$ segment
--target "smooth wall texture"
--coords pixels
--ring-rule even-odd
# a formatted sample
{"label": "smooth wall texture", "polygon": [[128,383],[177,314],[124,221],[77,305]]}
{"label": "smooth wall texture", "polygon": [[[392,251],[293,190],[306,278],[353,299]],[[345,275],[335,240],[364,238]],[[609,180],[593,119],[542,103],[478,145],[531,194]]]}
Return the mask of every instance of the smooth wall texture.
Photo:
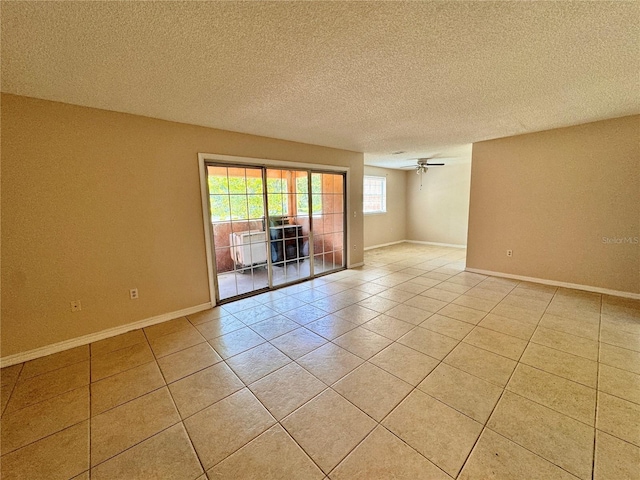
{"label": "smooth wall texture", "polygon": [[467,242],[467,230],[468,224],[471,166],[470,162],[454,164],[449,164],[442,167],[431,167],[422,177],[422,188],[420,188],[420,177],[412,170],[406,172],[407,234],[407,240],[431,242],[464,246]]}
{"label": "smooth wall texture", "polygon": [[[10,95],[2,95],[2,320],[2,357],[170,312],[209,302],[197,154],[201,152],[349,167],[350,209],[358,213],[349,217],[349,265],[363,261],[362,179],[364,154],[243,134]],[[70,301],[81,300],[82,312],[70,313]],[[129,288],[138,288],[140,299],[129,300]]]}
{"label": "smooth wall texture", "polygon": [[[630,116],[571,127],[476,143],[473,147],[467,267],[634,293],[640,292],[640,116]],[[506,257],[506,249],[513,249],[513,258]]]}
{"label": "smooth wall texture", "polygon": [[386,177],[386,182],[387,194],[386,200],[387,212],[382,214],[368,214],[364,216],[364,242],[365,248],[390,243],[406,240],[406,197],[405,192],[406,188],[404,171],[375,167],[365,166],[364,171],[365,175]]}

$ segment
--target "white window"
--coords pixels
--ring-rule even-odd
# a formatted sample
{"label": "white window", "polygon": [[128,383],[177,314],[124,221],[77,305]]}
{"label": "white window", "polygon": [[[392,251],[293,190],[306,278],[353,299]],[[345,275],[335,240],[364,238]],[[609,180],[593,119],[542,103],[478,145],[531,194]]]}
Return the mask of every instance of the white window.
{"label": "white window", "polygon": [[363,201],[363,213],[386,213],[386,177],[372,176],[364,176]]}

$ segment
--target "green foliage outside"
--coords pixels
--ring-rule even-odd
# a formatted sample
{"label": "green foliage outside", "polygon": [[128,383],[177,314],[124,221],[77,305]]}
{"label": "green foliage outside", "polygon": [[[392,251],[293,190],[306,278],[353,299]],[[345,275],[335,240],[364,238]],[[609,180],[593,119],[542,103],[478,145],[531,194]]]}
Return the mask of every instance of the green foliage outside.
{"label": "green foliage outside", "polygon": [[[297,206],[298,214],[308,214],[309,212],[308,185],[306,177],[296,178],[296,191],[299,195],[297,197]],[[322,212],[322,179],[321,174],[312,174],[311,179],[313,213],[318,214]]]}
{"label": "green foliage outside", "polygon": [[[234,220],[261,219],[264,215],[263,181],[261,177],[253,178],[248,178],[236,176],[217,176],[209,175],[208,180],[210,196],[211,222],[217,222]],[[269,211],[269,216],[285,216],[290,214],[286,197],[288,190],[287,180],[279,178],[267,178],[267,192]],[[308,196],[308,186],[306,177],[298,177],[296,181],[296,203],[298,215],[309,213]],[[312,194],[313,213],[321,213],[322,203],[321,197],[322,183],[320,174],[312,174],[312,192],[319,192]]]}

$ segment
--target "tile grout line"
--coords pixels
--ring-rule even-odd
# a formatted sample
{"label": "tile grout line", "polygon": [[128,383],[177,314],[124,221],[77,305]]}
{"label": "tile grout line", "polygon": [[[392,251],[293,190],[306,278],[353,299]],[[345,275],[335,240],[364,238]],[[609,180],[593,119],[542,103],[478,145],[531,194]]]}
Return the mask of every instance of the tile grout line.
{"label": "tile grout line", "polygon": [[[376,427],[375,427],[356,445],[343,457],[340,461],[329,473],[336,469],[358,446],[364,442],[367,437],[371,435],[374,430],[378,427],[381,427],[388,431],[402,442],[428,461],[431,464],[448,475],[448,474],[437,465],[430,460],[412,447],[399,437],[393,432],[386,428],[383,424],[384,420],[390,416],[413,392],[417,390],[424,394],[427,394],[418,389],[419,382],[416,386],[409,384],[412,387],[406,395],[396,403],[392,409],[379,421],[373,418],[352,402],[330,386],[331,389],[355,407],[377,423]],[[367,359],[360,365],[346,374],[331,385],[334,385],[344,378],[345,378],[354,371],[356,370],[366,363],[368,363],[373,366],[379,368],[375,365],[370,363],[369,360],[382,351],[395,343],[401,345],[397,340],[392,340],[392,343],[388,345],[372,356],[368,359]],[[432,372],[441,364],[443,363],[444,358],[442,359],[434,359],[439,361],[434,368],[424,377],[426,378]],[[400,378],[383,369],[380,369],[385,372],[395,377],[396,378]],[[462,340],[458,340],[456,346],[460,344]],[[449,406],[443,402],[442,401],[443,405]],[[418,327],[418,325],[414,325],[414,328]],[[437,401],[439,402],[441,401],[433,397]],[[435,313],[433,313],[429,316],[431,316]],[[401,305],[405,303],[400,303]],[[433,356],[429,358],[434,358]],[[383,315],[384,313],[379,314]],[[403,381],[405,380],[399,379]]]}
{"label": "tile grout line", "polygon": [[[144,396],[157,391],[164,387],[168,387],[169,386],[156,356],[155,352],[154,352],[146,332],[145,332],[143,327],[140,329],[145,340],[144,342],[140,341],[133,345],[138,345],[145,342],[151,353],[153,359],[130,368],[127,368],[119,372],[100,379],[93,382],[91,380],[91,355],[90,353],[89,374],[89,383],[90,401],[91,399],[91,393],[93,384],[116,376],[151,363],[154,363],[160,372],[164,385],[153,389],[143,394],[114,406],[95,415],[96,416],[101,415]],[[129,344],[129,346],[98,355],[100,357],[134,346]],[[166,333],[157,337],[158,338],[178,332],[181,330],[176,330],[178,331]],[[185,318],[190,323],[191,323],[186,316],[178,318]],[[93,418],[93,412],[90,410],[91,418]]]}
{"label": "tile grout line", "polygon": [[[243,448],[274,426],[279,425],[294,442],[320,470],[324,475],[324,471],[316,463],[301,445],[293,438],[289,432],[280,422],[326,391],[330,389],[328,385],[319,379],[318,380],[326,387],[289,413],[280,420],[276,419],[267,407],[255,394],[250,388],[249,385],[253,384],[291,364],[296,363],[301,368],[305,369],[294,360],[291,361],[266,375],[248,384],[241,380],[244,386],[240,389],[209,405],[182,420],[182,422],[187,419],[192,417],[222,400],[226,399],[245,388],[249,391],[252,395],[269,414],[275,420],[274,424],[245,443],[233,452],[222,459],[210,467],[210,469],[218,465],[241,449]],[[187,430],[187,435],[190,437]],[[312,375],[311,372],[307,372]]]}
{"label": "tile grout line", "polygon": [[[66,430],[85,421],[89,421],[89,441],[88,450],[90,455],[90,430],[91,408],[91,369],[90,356],[89,358],[89,384],[74,388],[32,404],[31,404],[9,413],[16,413],[28,408],[54,399],[71,392],[77,390],[87,387],[88,391],[89,411],[89,418],[87,419],[80,420],[57,431],[43,436],[25,444],[9,452],[0,454],[3,456],[20,450],[41,440]],[[26,362],[24,362],[21,367],[18,377],[10,394],[7,404],[7,407],[23,369]],[[81,362],[77,362],[71,365],[84,362],[88,360],[84,360]],[[58,368],[51,371],[59,370]]]}
{"label": "tile grout line", "polygon": [[[597,388],[585,384],[558,374],[553,372],[548,371],[538,366],[522,362],[518,362],[525,366],[553,376],[581,386],[587,388],[591,390],[597,390]],[[577,357],[582,359],[584,357]],[[535,342],[534,345],[538,345]],[[551,407],[546,407],[549,408]]]}
{"label": "tile grout line", "polygon": [[[5,405],[3,409],[0,413],[0,418],[4,417],[6,411],[8,407],[14,392],[17,386],[21,375],[24,368],[24,362],[21,366],[15,381],[11,389],[9,396]],[[19,409],[15,411],[19,411],[21,409]]]}
{"label": "tile grout line", "polygon": [[[87,387],[91,384],[87,383],[87,384],[77,386],[64,391],[60,393],[43,399],[38,401],[39,402],[32,403],[18,409],[6,413],[6,406],[5,409],[5,413],[3,413],[2,418],[6,415],[12,415],[23,410],[43,403],[54,399],[66,394],[84,387]],[[7,408],[9,404],[7,401]],[[13,395],[13,389],[12,392]]]}
{"label": "tile grout line", "polygon": [[[166,388],[179,420],[175,423],[146,438],[111,457],[100,464],[102,464],[111,459],[114,458],[128,450],[154,437],[180,423],[185,432],[192,450],[198,460],[203,472],[207,473],[203,466],[199,456],[196,451],[190,436],[184,424],[184,420],[178,408],[172,393],[167,382],[166,376],[160,367],[157,357],[151,346],[147,333],[142,329],[143,334],[151,351],[154,358],[155,364],[159,371],[164,381],[164,385],[158,388],[137,397],[125,403],[127,403],[164,388]],[[187,317],[184,317],[194,329],[195,328],[191,322]],[[169,334],[165,334],[160,336],[165,336]],[[170,333],[176,333],[175,331]]]}
{"label": "tile grout line", "polygon": [[[198,474],[195,478],[197,478],[201,475],[204,474],[206,478],[208,478],[207,474],[207,470],[206,470],[198,452],[194,444],[190,434],[178,410],[173,397],[169,390],[169,394],[173,404],[180,419],[180,421],[167,428],[170,428],[178,424],[181,424],[187,437],[190,446],[197,459],[202,470],[202,473]],[[147,439],[143,440],[146,441]]]}
{"label": "tile grout line", "polygon": [[[145,343],[149,344],[148,343],[145,336],[145,340],[143,341],[136,342],[132,344],[123,346],[124,347],[118,347],[112,350],[98,354],[94,355],[90,352],[90,358],[96,357],[96,358],[105,356],[129,348]],[[143,328],[132,330],[123,334],[117,335],[119,336],[128,334],[134,332],[138,330],[143,331]],[[118,336],[114,337],[110,337],[104,340],[109,340]],[[87,344],[90,346],[93,344]],[[181,316],[177,318],[182,318]],[[98,342],[93,342],[96,343]]]}
{"label": "tile grout line", "polygon": [[[13,450],[9,452],[2,453],[2,457],[13,454],[44,439],[50,438],[55,435],[68,430],[74,427],[79,425],[88,420],[86,419],[80,420],[57,431],[52,433],[47,434],[20,447]],[[87,471],[88,470],[84,470],[78,474],[79,475]]]}
{"label": "tile grout line", "polygon": [[[141,440],[134,443],[122,450],[108,457],[96,464],[92,466],[90,463],[89,467],[89,472],[95,468],[108,462],[141,444],[161,434],[177,425],[183,422],[180,420],[176,422],[159,430],[151,435]],[[71,480],[73,480],[73,476]]]}
{"label": "tile grout line", "polygon": [[[522,445],[516,441],[504,436],[499,432],[494,432],[499,435],[500,435],[510,441],[533,454],[537,456],[554,465],[564,471],[570,474],[575,476],[574,473],[570,472],[563,467],[557,464],[537,453]],[[564,414],[553,409],[545,405],[543,405],[533,400],[531,400],[526,397],[515,392],[510,391],[510,393],[518,396],[532,402],[542,406],[545,408],[555,411],[560,414],[569,417],[568,415]],[[488,423],[496,408],[499,402],[502,398],[502,394],[499,400],[486,423]],[[515,368],[503,392],[507,391],[507,387],[515,371]],[[557,290],[556,293],[549,304],[550,306],[557,293]],[[590,425],[583,423],[585,422],[579,422],[590,427]],[[487,428],[493,432],[495,431],[488,427],[484,427]],[[594,442],[595,440],[595,428],[594,430]],[[593,467],[592,469],[592,478],[593,476]],[[574,420],[572,416],[568,418],[572,418]],[[518,365],[520,362],[518,360]],[[526,352],[526,347],[525,350]],[[524,355],[524,350],[523,353]]]}
{"label": "tile grout line", "polygon": [[[37,378],[60,370],[66,368],[77,365],[86,361],[90,360],[90,355],[88,358],[70,363],[32,376],[24,378],[17,378],[15,386],[22,382],[23,383]],[[22,363],[23,367],[30,361]],[[22,375],[22,368],[20,376]],[[41,358],[47,358],[45,357],[38,357]],[[73,348],[78,348],[77,346]],[[66,350],[62,352],[69,351]],[[62,353],[61,351],[57,353]]]}
{"label": "tile grout line", "polygon": [[[544,325],[540,325],[541,328],[547,329],[557,333],[559,333],[572,336],[583,340],[588,340],[594,342],[596,342],[600,340],[595,340],[592,338],[586,337],[572,333],[567,332],[562,330]],[[572,320],[572,319],[565,317],[557,317],[562,319],[563,320]],[[552,348],[554,347],[550,347],[548,348]],[[576,355],[579,356],[581,355]],[[582,357],[585,358],[587,357]]]}
{"label": "tile grout line", "polygon": [[[324,476],[326,477],[330,474],[325,472],[320,466],[313,458],[309,452],[298,442],[290,431],[281,422],[286,419],[297,411],[302,408],[310,402],[317,398],[331,388],[328,386],[324,389],[318,393],[288,414],[281,419],[276,421],[279,426],[283,429],[290,438],[305,454],[313,464],[317,466]],[[263,403],[263,407],[268,411],[267,407]],[[258,397],[256,398],[260,401]],[[324,382],[322,382],[325,386]]]}
{"label": "tile grout line", "polygon": [[[342,395],[334,389],[333,389],[331,385],[330,385],[325,389],[324,389],[306,402],[301,405],[293,411],[288,414],[287,416],[283,417],[283,420],[310,402],[315,398],[316,398],[327,390],[330,389],[342,398],[344,399],[355,408],[359,411],[363,413],[373,420],[375,423],[376,421],[376,426],[359,442],[343,457],[340,460],[337,465],[330,470],[326,475],[328,475],[334,470],[360,445],[370,434],[379,426],[380,426],[384,428],[387,428],[382,425],[382,421],[392,413],[394,409],[403,402],[405,398],[411,394],[418,387],[412,385],[413,388],[392,408],[390,412],[387,413],[383,419],[379,422],[373,418],[348,399]],[[366,363],[369,363],[369,360],[371,357],[368,359],[364,359],[363,363],[362,363],[352,370],[343,376],[341,377],[332,384],[333,385],[354,371],[359,368]],[[317,377],[311,372],[308,371],[304,366],[299,364],[296,359],[292,359],[294,363],[304,370],[311,374],[314,378],[318,378],[319,381],[325,385],[327,385],[322,380]],[[294,439],[296,438],[291,437],[298,446],[305,452],[314,463],[315,465],[315,462],[302,446]],[[281,424],[281,421],[278,421],[278,424],[291,436],[291,435],[285,427],[285,426]],[[395,343],[395,340],[392,340],[392,343],[380,350],[381,351],[383,350],[394,343]],[[328,343],[334,343],[331,341],[329,341],[322,345],[326,345]],[[336,344],[333,344],[340,348],[344,348]],[[311,353],[318,349],[314,349],[314,350],[306,353]],[[429,462],[438,468],[437,465],[433,464],[433,462]],[[318,464],[318,466],[323,473],[325,472],[321,469]],[[440,360],[439,363],[442,363],[442,360]],[[264,377],[260,377],[262,378],[266,377],[266,374]],[[386,372],[383,368],[382,370]],[[263,405],[263,407],[265,407],[266,408],[267,407]],[[407,443],[403,441],[403,443],[405,443],[406,444]],[[395,377],[395,375],[391,374],[392,375]],[[416,453],[420,454],[422,456],[419,452]],[[376,355],[374,353],[374,355],[372,357]],[[353,352],[349,352],[352,353],[353,355]],[[378,351],[376,354],[379,353]],[[382,313],[379,314],[382,315]],[[378,317],[373,317],[376,318]],[[360,326],[362,325],[357,325]],[[279,367],[282,368],[284,367]],[[379,368],[381,367],[376,367]]]}
{"label": "tile grout line", "polygon": [[[341,461],[334,469],[338,467],[351,453],[356,448],[377,428],[379,427],[383,428],[387,431],[393,435],[405,445],[406,445],[414,451],[419,455],[424,458],[432,465],[437,468],[441,471],[448,476],[448,473],[443,470],[437,465],[430,460],[421,453],[416,450],[410,445],[406,443],[403,439],[399,437],[393,432],[387,428],[383,424],[384,420],[390,416],[410,395],[416,391],[418,391],[424,394],[429,396],[435,400],[450,408],[454,408],[441,401],[434,397],[432,397],[424,392],[418,388],[418,385],[426,378],[440,365],[444,363],[444,359],[448,354],[443,357],[442,359],[438,359],[425,354],[424,353],[402,344],[398,342],[398,339],[394,339],[391,344],[379,351],[384,350],[395,343],[402,345],[426,356],[430,358],[433,358],[438,361],[434,368],[430,370],[430,372],[419,382],[415,386],[410,384],[412,387],[411,389],[396,405],[378,422],[374,419],[378,424],[368,435],[351,450]],[[456,345],[450,350],[452,351],[454,349],[463,341],[459,339],[454,339],[457,341]],[[403,381],[404,381],[395,375],[385,370],[380,367],[378,367],[387,373]],[[372,365],[377,366],[374,364],[372,364],[368,361],[380,352],[378,352],[363,363],[369,363]],[[432,316],[438,312],[429,312],[430,314],[425,321]],[[341,377],[338,381],[350,374],[352,372],[348,372],[345,376]],[[419,326],[419,324],[414,326],[410,331],[411,331]],[[451,303],[446,301],[447,305]],[[402,301],[401,305],[405,304]],[[360,368],[361,365],[355,368]],[[360,408],[355,405],[357,409]],[[405,383],[409,383],[406,380]],[[452,337],[447,337],[448,338],[454,338]],[[438,333],[437,331],[433,333]],[[384,313],[379,314],[383,315]],[[400,338],[405,335],[402,335]],[[462,466],[459,468],[462,469]],[[334,384],[338,382],[336,381]],[[339,392],[335,392],[339,394]],[[434,287],[429,287],[432,288]],[[352,370],[353,371],[356,369]],[[463,412],[458,412],[461,413]],[[463,465],[464,467],[464,462]]]}
{"label": "tile grout line", "polygon": [[[380,423],[376,423],[376,425],[365,435],[363,439],[359,442],[343,456],[333,468],[328,471],[325,475],[330,478],[329,475],[333,473],[342,463],[346,461],[349,456],[363,443],[364,443],[366,439],[370,437],[376,429],[380,427],[384,428]],[[338,395],[340,393],[336,392]]]}
{"label": "tile grout line", "polygon": [[92,368],[93,360],[91,344],[89,344],[89,389],[88,387],[89,395],[88,401],[89,403],[88,436],[88,475],[90,480],[92,467],[91,463],[92,455],[92,427],[93,419],[92,412],[93,414],[92,401],[92,393],[93,389],[92,380]]}
{"label": "tile grout line", "polygon": [[510,442],[542,460],[554,466],[570,475],[577,480],[580,478],[578,475],[567,470],[563,467],[555,463],[536,452],[507,437],[501,433],[487,426],[486,429]]}
{"label": "tile grout line", "polygon": [[[91,459],[91,429],[92,419],[94,418],[92,405],[91,403],[93,382],[91,382],[91,369],[90,367],[89,402],[90,400],[89,437],[89,472],[90,478],[93,468],[106,462],[132,448],[164,431],[169,428],[176,424],[174,424],[132,445],[112,456],[93,466]],[[132,370],[134,368],[152,363],[155,363],[163,378],[165,385],[154,389],[136,397],[114,406],[94,416],[96,417],[111,411],[117,408],[130,403],[144,396],[157,391],[164,387],[167,387],[166,380],[157,362],[157,359],[152,349],[147,335],[144,329],[140,329],[145,339],[147,345],[153,356],[153,360],[110,376],[104,378],[110,378],[121,373]],[[105,355],[122,349],[118,349],[102,355]],[[105,379],[100,379],[94,383],[97,383]]]}
{"label": "tile grout line", "polygon": [[[412,387],[410,391],[385,415],[380,421],[376,420],[346,397],[332,387],[340,381],[345,378],[366,363],[368,363],[375,367],[380,368],[373,364],[369,363],[369,359],[365,361],[344,375],[334,382],[321,392],[316,395],[290,413],[285,417],[283,417],[283,420],[298,410],[318,396],[326,391],[330,389],[350,404],[359,411],[361,412],[376,423],[376,426],[361,440],[351,449],[345,455],[338,463],[338,464],[329,471],[326,475],[330,475],[343,461],[345,461],[348,456],[371,435],[376,428],[380,427],[384,428],[396,437],[415,451],[416,450],[405,442],[394,433],[388,430],[382,423],[412,392],[418,388],[410,384]],[[317,377],[311,372],[307,370],[302,365],[298,365],[319,380],[326,385],[322,380]],[[395,378],[399,378],[383,369],[380,369],[385,372],[395,377]],[[439,467],[429,460],[427,459],[430,463],[439,468]],[[426,459],[421,453],[416,451],[420,455]],[[302,446],[299,447],[302,448]]]}
{"label": "tile grout line", "polygon": [[596,393],[594,417],[594,434],[593,443],[592,466],[592,480],[595,479],[596,451],[597,444],[596,443],[597,434],[598,404],[600,393],[599,388],[600,366],[600,354],[602,331],[603,295],[600,295],[600,313],[598,325],[598,345],[597,360],[596,383]]}
{"label": "tile grout line", "polygon": [[[132,445],[127,449],[120,452],[109,458],[114,458],[119,455],[123,453],[127,450],[137,445],[150,439],[176,425],[181,424],[186,434],[189,441],[189,445],[191,446],[191,449],[195,455],[205,476],[207,472],[203,465],[197,450],[193,444],[193,441],[185,424],[184,423],[185,420],[179,410],[170,388],[169,387],[169,383],[167,382],[167,378],[161,368],[157,358],[154,351],[149,342],[149,338],[147,336],[146,332],[142,331],[146,339],[152,354],[153,354],[157,366],[160,371],[160,375],[162,375],[165,385],[157,389],[153,390],[153,392],[157,391],[162,388],[166,388],[170,398],[173,406],[178,416],[179,421],[170,425],[166,428],[161,430],[139,442],[134,445]],[[191,326],[197,330],[195,326],[188,317],[185,317]],[[206,343],[210,346],[213,351],[217,353],[217,351],[211,346],[205,337],[205,341],[201,343]],[[192,373],[197,373],[213,365],[209,365],[209,366]],[[216,362],[214,365],[224,361],[220,355],[217,355],[221,358],[220,362]],[[187,377],[182,377],[182,378],[175,380],[174,383],[182,379]],[[183,349],[172,353],[177,353],[187,349]],[[152,392],[149,392],[144,395],[147,395]],[[202,474],[198,474],[199,477]],[[190,346],[186,348],[191,348]],[[168,356],[173,354],[169,354]],[[203,337],[204,339],[204,334]],[[201,344],[196,344],[199,345]],[[141,397],[136,397],[139,398]]]}
{"label": "tile grout line", "polygon": [[[458,471],[455,478],[458,478],[464,469],[484,432],[490,420],[503,397],[509,383],[515,372],[520,359],[526,349],[526,345],[516,362],[515,366],[505,384],[499,397],[493,407],[489,415],[485,421],[479,434]],[[521,282],[516,282],[509,292],[513,291]],[[459,342],[462,343],[467,336],[476,329],[474,328]],[[486,278],[492,278],[491,276]]]}
{"label": "tile grout line", "polygon": [[[383,428],[406,446],[412,450],[426,460],[432,465],[439,470],[445,474],[446,476],[451,477],[451,476],[435,463],[429,459],[423,454],[417,450],[394,432],[389,429],[384,425],[380,423],[379,427]],[[399,404],[388,414],[390,415],[400,404]]]}
{"label": "tile grout line", "polygon": [[[598,394],[597,385],[597,377],[596,380],[596,387],[592,387],[562,376],[552,372],[549,372],[539,367],[522,362],[521,358],[526,350],[526,347],[517,363],[516,367],[521,364],[531,368],[576,384],[594,391],[596,392],[596,399]],[[593,426],[581,420],[575,418],[550,406],[541,403],[535,400],[529,398],[517,392],[509,390],[510,393],[517,395],[533,403],[535,403],[555,412],[561,414],[590,427],[595,429],[595,420]],[[568,353],[561,350],[556,350],[564,353]],[[599,369],[599,362],[597,362],[597,366]],[[528,342],[537,345],[535,342]],[[579,358],[585,358],[583,357],[576,356]],[[614,395],[617,398],[621,398]]]}

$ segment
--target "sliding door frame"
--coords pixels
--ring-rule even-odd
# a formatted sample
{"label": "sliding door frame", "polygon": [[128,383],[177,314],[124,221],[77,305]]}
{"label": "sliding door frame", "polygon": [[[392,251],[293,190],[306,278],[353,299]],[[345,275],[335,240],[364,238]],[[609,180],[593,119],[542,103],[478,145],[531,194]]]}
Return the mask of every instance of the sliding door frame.
{"label": "sliding door frame", "polygon": [[[205,153],[198,153],[198,167],[200,179],[201,201],[205,242],[205,249],[210,300],[213,307],[219,304],[216,293],[218,289],[217,278],[217,270],[213,248],[213,234],[210,215],[209,198],[209,191],[207,177],[207,164],[216,164],[234,167],[255,167],[262,168],[266,177],[266,169],[305,170],[309,172],[308,179],[309,190],[310,226],[310,244],[313,236],[313,211],[311,203],[311,173],[339,173],[344,174],[344,230],[343,268],[349,268],[350,250],[349,252],[350,238],[349,218],[348,214],[351,210],[350,200],[347,188],[350,183],[350,168],[348,167],[288,161],[280,161],[276,160]],[[313,256],[310,255],[310,277],[299,281],[305,281],[315,278],[313,271]],[[269,277],[272,273],[268,267]],[[266,182],[264,192],[266,197]],[[271,277],[268,285],[272,284]],[[265,203],[265,210],[269,205]],[[270,257],[270,250],[266,256]],[[313,253],[312,247],[309,254]],[[243,297],[239,294],[238,299]]]}
{"label": "sliding door frame", "polygon": [[[311,190],[310,191],[311,179],[311,172],[308,168],[277,166],[265,166],[263,169],[264,174],[266,217],[267,221],[270,219],[268,202],[268,187],[267,185],[268,171],[273,170],[296,172],[303,171],[307,173],[307,183],[308,191],[307,193],[309,205],[309,233],[308,242],[311,254],[313,251],[313,224]],[[309,254],[310,270],[309,276],[297,279],[291,282],[286,282],[275,286],[273,283],[273,275],[271,255],[271,240],[269,236],[268,255],[267,255],[270,260],[269,269],[269,289],[280,288],[293,284],[312,279],[314,274],[313,269],[313,257]],[[282,266],[286,269],[287,262],[283,259]],[[296,211],[296,218],[298,216]],[[296,242],[298,242],[297,237],[296,238]]]}

